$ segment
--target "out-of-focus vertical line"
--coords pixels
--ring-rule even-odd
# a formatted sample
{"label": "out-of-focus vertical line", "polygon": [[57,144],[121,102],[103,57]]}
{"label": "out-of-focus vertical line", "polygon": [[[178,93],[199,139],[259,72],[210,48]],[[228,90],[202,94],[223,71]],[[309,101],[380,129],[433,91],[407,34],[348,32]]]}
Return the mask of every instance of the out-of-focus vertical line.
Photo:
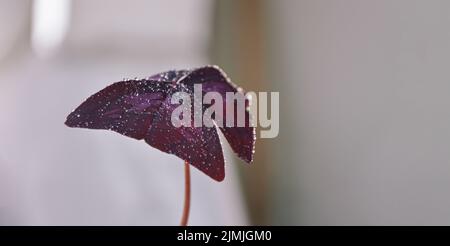
{"label": "out-of-focus vertical line", "polygon": [[[216,1],[215,22],[213,33],[212,52],[212,60],[224,68],[232,79],[248,91],[266,91],[268,87],[267,85],[265,68],[266,64],[264,14],[264,1],[258,0],[234,0],[232,1]],[[254,162],[250,166],[240,165],[240,169],[242,176],[248,207],[252,224],[261,225],[269,224],[267,215],[270,198],[270,180],[267,166],[270,155],[267,143],[263,140],[258,139],[256,142],[256,150]]]}
{"label": "out-of-focus vertical line", "polygon": [[[236,26],[238,34],[238,41],[236,47],[237,60],[241,63],[237,68],[237,74],[240,81],[247,81],[246,90],[259,91],[266,91],[265,70],[265,63],[263,19],[263,1],[259,0],[245,0],[243,1],[237,1],[237,7]],[[257,139],[256,146],[256,150],[254,162],[250,168],[246,168],[244,175],[244,183],[246,187],[250,209],[249,209],[252,221],[255,225],[265,225],[269,223],[267,219],[268,206],[270,198],[270,189],[268,167],[267,169],[269,154],[267,144],[264,140]]]}
{"label": "out-of-focus vertical line", "polygon": [[59,46],[64,39],[69,25],[70,18],[71,0],[36,0],[33,2],[32,13],[32,19],[31,42],[33,51],[39,56],[43,57],[47,56]]}

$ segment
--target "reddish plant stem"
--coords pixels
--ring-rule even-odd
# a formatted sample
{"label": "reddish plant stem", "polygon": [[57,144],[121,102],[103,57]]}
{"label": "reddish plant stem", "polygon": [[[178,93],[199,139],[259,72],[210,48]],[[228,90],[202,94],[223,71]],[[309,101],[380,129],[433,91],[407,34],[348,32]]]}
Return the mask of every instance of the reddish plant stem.
{"label": "reddish plant stem", "polygon": [[188,222],[190,207],[190,182],[190,165],[188,161],[185,161],[185,190],[184,205],[183,212],[180,225],[183,226],[187,226]]}

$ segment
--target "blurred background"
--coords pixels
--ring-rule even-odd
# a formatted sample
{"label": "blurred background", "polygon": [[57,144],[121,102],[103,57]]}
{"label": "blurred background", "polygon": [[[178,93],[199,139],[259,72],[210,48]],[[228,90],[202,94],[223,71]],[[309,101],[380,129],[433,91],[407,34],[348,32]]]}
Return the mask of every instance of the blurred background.
{"label": "blurred background", "polygon": [[183,198],[183,162],[175,157],[161,152],[143,143],[112,132],[69,129],[63,123],[67,114],[85,98],[109,84],[130,77],[145,77],[161,71],[216,64],[222,67],[235,82],[250,91],[280,91],[280,133],[276,139],[257,139],[255,161],[250,166],[235,158],[226,143],[226,180],[219,184],[193,168],[191,225],[450,225],[450,28],[450,1],[441,0],[188,0],[0,0],[0,225],[178,225],[181,214]]}

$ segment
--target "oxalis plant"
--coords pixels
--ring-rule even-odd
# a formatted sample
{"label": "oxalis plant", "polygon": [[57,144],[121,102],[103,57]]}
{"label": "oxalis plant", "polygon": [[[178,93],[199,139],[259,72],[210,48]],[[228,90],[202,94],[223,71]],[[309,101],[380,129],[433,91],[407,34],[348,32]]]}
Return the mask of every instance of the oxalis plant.
{"label": "oxalis plant", "polygon": [[[68,116],[65,124],[70,127],[111,130],[131,138],[144,141],[151,146],[167,153],[176,155],[184,161],[185,171],[185,193],[184,206],[180,225],[184,226],[188,224],[190,205],[190,164],[213,179],[220,182],[224,179],[225,175],[224,167],[225,163],[222,147],[217,130],[219,128],[229,143],[233,151],[243,160],[249,164],[253,159],[255,140],[255,128],[250,123],[249,102],[244,96],[244,91],[233,83],[218,66],[207,66],[199,68],[184,70],[173,70],[157,74],[144,79],[123,80],[112,84],[88,98]],[[233,93],[244,98],[244,123],[232,122],[230,118],[238,118],[238,100],[230,100],[225,94]],[[189,102],[203,102],[203,97],[209,92],[214,92],[222,97],[222,105],[212,99],[210,106],[201,104],[197,111]],[[200,119],[204,115],[211,115],[212,124],[198,124],[193,120],[186,119]],[[174,117],[176,111],[181,111],[180,117]],[[201,85],[200,98],[196,89]],[[180,108],[180,100],[184,106]],[[179,95],[189,95],[184,98]],[[214,105],[216,110],[210,110]],[[229,113],[232,108],[231,117]]]}

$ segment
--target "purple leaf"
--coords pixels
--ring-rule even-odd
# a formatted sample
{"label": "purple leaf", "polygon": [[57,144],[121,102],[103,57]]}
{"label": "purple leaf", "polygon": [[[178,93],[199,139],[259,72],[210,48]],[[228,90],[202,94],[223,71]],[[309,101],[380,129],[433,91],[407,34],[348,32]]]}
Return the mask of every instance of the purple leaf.
{"label": "purple leaf", "polygon": [[[203,87],[203,93],[211,91],[219,92],[225,98],[225,92],[236,92],[240,91],[226,76],[218,67],[211,66],[190,70],[170,71],[154,75],[147,79],[122,81],[111,85],[90,97],[71,113],[67,118],[65,124],[70,127],[111,130],[138,140],[144,139],[148,144],[162,151],[178,156],[217,181],[222,181],[225,175],[224,170],[224,159],[221,145],[216,127],[174,127],[171,122],[172,111],[179,105],[170,104],[171,96],[177,92],[186,92],[190,94],[193,103],[193,85],[200,82]],[[219,127],[233,149],[239,157],[247,162],[251,162],[253,158],[253,152],[255,140],[255,128],[248,126],[249,114],[246,110],[246,127]]]}
{"label": "purple leaf", "polygon": [[[202,88],[205,93],[212,91],[219,92],[224,100],[223,104],[226,105],[226,92],[231,92],[235,93],[238,92],[243,94],[243,90],[229,80],[225,73],[219,68],[215,66],[206,66],[192,71],[181,83],[189,85],[196,83],[202,83]],[[230,127],[225,126],[226,119],[225,109],[224,107],[223,118],[224,126],[220,128],[235,153],[242,159],[248,163],[252,162],[253,158],[255,139],[255,128],[250,126],[249,122],[250,120],[250,114],[246,109],[245,114],[245,127],[237,127],[237,121],[235,120],[234,126]],[[236,103],[235,104],[235,113],[234,119],[236,119]],[[248,106],[248,100],[244,103]]]}

